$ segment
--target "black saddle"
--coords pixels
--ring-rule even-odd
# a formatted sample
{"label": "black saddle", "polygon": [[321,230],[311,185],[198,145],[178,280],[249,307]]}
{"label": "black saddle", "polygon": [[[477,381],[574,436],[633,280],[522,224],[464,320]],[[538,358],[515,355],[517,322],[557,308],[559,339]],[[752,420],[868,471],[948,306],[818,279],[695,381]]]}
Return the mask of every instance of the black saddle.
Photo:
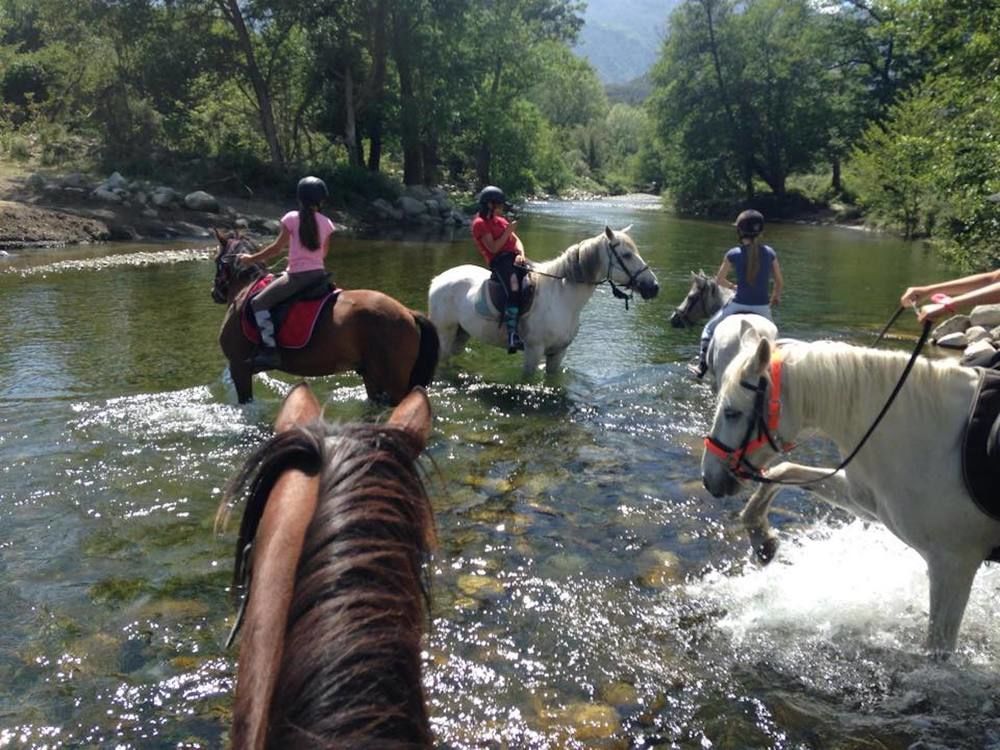
{"label": "black saddle", "polygon": [[1000,371],[983,368],[975,397],[972,404],[963,442],[962,459],[963,475],[967,489],[978,507],[985,513],[993,518],[1000,520]]}
{"label": "black saddle", "polygon": [[[491,303],[500,313],[502,318],[503,312],[507,305],[506,291],[503,285],[496,279],[495,275],[491,275],[486,284],[487,291]],[[524,316],[530,308],[534,300],[536,286],[530,272],[521,281],[521,293],[520,316]]]}

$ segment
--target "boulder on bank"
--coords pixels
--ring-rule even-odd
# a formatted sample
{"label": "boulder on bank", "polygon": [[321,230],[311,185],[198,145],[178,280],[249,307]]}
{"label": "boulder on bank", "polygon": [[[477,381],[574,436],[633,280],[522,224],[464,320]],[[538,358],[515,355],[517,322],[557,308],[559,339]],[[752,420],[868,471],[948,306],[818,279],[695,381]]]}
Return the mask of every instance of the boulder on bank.
{"label": "boulder on bank", "polygon": [[964,364],[983,360],[983,355],[1000,350],[1000,304],[976,306],[969,315],[956,315],[944,321],[933,330],[932,341],[939,347],[964,350],[960,361]]}
{"label": "boulder on bank", "polygon": [[188,194],[184,198],[184,204],[186,208],[195,211],[210,213],[217,213],[220,207],[216,198],[207,192],[198,190]]}

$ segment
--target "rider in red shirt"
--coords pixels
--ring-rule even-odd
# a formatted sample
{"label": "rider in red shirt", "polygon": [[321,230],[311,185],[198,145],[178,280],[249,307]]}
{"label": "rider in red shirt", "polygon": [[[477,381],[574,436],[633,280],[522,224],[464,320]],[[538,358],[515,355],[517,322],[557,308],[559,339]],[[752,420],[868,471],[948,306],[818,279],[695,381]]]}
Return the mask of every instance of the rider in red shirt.
{"label": "rider in red shirt", "polygon": [[525,347],[517,332],[523,281],[528,272],[522,241],[514,232],[516,221],[508,221],[502,214],[511,208],[502,190],[494,186],[488,186],[481,191],[478,198],[479,208],[478,214],[472,223],[471,231],[478,250],[506,292],[507,301],[503,317],[508,331],[508,352],[513,353]]}

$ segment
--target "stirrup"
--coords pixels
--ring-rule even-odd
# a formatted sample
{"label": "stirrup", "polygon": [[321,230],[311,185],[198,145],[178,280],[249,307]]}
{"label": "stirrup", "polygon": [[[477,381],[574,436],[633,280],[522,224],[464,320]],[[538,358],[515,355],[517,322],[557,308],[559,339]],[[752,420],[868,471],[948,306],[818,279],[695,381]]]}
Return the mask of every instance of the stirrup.
{"label": "stirrup", "polygon": [[703,378],[707,371],[707,363],[703,361],[698,361],[697,363],[693,362],[687,364],[687,368],[691,375],[700,380]]}
{"label": "stirrup", "polygon": [[508,354],[513,354],[519,351],[524,351],[524,343],[515,329],[514,331],[510,331],[508,335]]}

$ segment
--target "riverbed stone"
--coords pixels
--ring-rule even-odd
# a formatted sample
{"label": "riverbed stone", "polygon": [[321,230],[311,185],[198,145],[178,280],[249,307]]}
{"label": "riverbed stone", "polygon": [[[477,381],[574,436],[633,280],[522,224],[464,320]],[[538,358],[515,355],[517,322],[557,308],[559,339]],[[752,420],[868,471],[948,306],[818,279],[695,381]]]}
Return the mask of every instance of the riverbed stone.
{"label": "riverbed stone", "polygon": [[151,200],[154,205],[159,208],[167,208],[172,207],[180,203],[181,197],[179,193],[170,187],[160,186],[153,190],[151,196]]}
{"label": "riverbed stone", "polygon": [[978,305],[972,311],[970,316],[972,325],[990,328],[1000,325],[1000,304]]}
{"label": "riverbed stone", "polygon": [[958,332],[963,332],[969,328],[971,324],[971,318],[967,315],[962,314],[955,315],[941,322],[932,332],[932,340],[937,341],[946,336]]}
{"label": "riverbed stone", "polygon": [[974,325],[965,331],[966,338],[969,344],[972,344],[982,339],[988,339],[990,334],[986,327],[978,325]]}
{"label": "riverbed stone", "polygon": [[642,566],[639,581],[641,585],[652,588],[664,588],[683,581],[683,571],[678,556],[673,552],[666,550],[648,550],[642,557]]}
{"label": "riverbed stone", "polygon": [[936,344],[940,347],[958,349],[964,349],[968,344],[968,342],[964,332],[954,332],[946,335],[936,340]]}
{"label": "riverbed stone", "polygon": [[96,200],[107,203],[117,204],[122,203],[123,199],[120,194],[103,186],[100,186],[91,193],[91,197]]}
{"label": "riverbed stone", "polygon": [[483,575],[460,575],[457,581],[458,587],[464,595],[477,599],[496,599],[502,597],[506,592],[504,585],[499,579]]}
{"label": "riverbed stone", "polygon": [[989,339],[984,338],[974,342],[967,346],[963,353],[960,363],[965,364],[973,361],[980,356],[985,354],[990,355],[996,351],[996,348]]}
{"label": "riverbed stone", "polygon": [[610,738],[619,730],[621,722],[617,712],[613,707],[605,704],[584,702],[572,703],[561,709],[549,709],[542,712],[542,719],[547,725],[565,727],[575,740],[583,742]]}

